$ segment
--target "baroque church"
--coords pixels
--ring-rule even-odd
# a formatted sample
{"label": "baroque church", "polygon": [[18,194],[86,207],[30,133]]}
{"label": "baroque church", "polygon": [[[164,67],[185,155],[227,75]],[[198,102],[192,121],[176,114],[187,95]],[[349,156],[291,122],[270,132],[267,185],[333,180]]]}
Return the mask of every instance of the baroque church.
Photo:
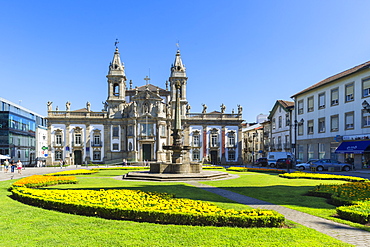
{"label": "baroque church", "polygon": [[146,78],[146,85],[133,88],[131,79],[128,84],[123,63],[117,45],[107,76],[107,98],[103,104],[105,108],[98,112],[91,111],[89,102],[87,102],[86,107],[78,110],[70,110],[71,103],[67,101],[65,111],[53,110],[52,102],[48,102],[48,149],[47,164],[58,164],[62,159],[69,164],[82,164],[97,163],[112,164],[126,161],[131,164],[154,161],[159,162],[169,162],[171,158],[171,151],[162,147],[172,144],[172,130],[176,93],[175,82],[181,82],[180,100],[181,118],[183,133],[182,139],[185,146],[189,146],[190,150],[184,154],[184,159],[189,162],[201,162],[215,164],[234,164],[242,162],[242,108],[239,104],[237,113],[225,113],[226,107],[222,104],[219,111],[207,112],[207,106],[203,104],[203,111],[199,113],[190,113],[191,108],[187,100],[187,81],[186,70],[178,49],[170,71],[170,76],[165,89],[148,83],[149,77]]}

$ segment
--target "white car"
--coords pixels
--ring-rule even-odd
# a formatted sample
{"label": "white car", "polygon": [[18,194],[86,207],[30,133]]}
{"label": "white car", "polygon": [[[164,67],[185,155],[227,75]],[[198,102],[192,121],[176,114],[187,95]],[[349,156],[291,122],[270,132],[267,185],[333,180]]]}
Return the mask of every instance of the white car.
{"label": "white car", "polygon": [[318,160],[319,159],[310,159],[312,160],[308,160],[306,163],[302,163],[298,164],[295,166],[297,170],[310,170],[310,162],[314,162]]}

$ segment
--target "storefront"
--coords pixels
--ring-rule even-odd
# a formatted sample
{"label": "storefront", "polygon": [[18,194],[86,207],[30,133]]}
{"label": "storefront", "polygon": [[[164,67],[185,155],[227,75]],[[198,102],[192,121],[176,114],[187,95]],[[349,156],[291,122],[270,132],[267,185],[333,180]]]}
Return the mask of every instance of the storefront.
{"label": "storefront", "polygon": [[347,141],[346,141],[343,139],[344,140],[338,147],[335,151],[335,153],[337,153],[341,156],[343,156],[339,159],[345,162],[352,164],[357,169],[363,169],[365,168],[370,169],[370,140]]}

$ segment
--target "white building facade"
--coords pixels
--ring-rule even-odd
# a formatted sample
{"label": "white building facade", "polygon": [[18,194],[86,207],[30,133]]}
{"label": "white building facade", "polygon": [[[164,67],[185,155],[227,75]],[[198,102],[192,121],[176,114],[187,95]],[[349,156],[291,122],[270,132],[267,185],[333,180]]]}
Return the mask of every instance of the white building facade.
{"label": "white building facade", "polygon": [[367,62],[328,78],[292,96],[295,103],[295,111],[297,127],[297,141],[296,156],[303,161],[320,158],[330,158],[353,163],[356,168],[364,168],[369,166],[370,154],[368,148],[370,144],[370,107],[368,103],[370,102],[370,62]]}

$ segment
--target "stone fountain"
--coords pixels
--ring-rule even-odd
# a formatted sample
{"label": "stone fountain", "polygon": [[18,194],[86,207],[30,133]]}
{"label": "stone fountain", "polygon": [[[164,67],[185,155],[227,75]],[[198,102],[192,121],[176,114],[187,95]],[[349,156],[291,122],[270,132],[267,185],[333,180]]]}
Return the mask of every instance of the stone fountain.
{"label": "stone fountain", "polygon": [[202,171],[202,163],[197,163],[185,162],[183,155],[191,148],[188,146],[184,146],[182,142],[182,130],[180,110],[180,104],[179,93],[181,89],[181,81],[177,80],[175,83],[176,93],[174,126],[172,135],[173,139],[172,145],[162,147],[166,150],[172,151],[171,163],[159,162],[150,164],[150,171],[130,172],[124,175],[123,179],[149,180],[164,181],[200,180],[209,180],[225,178],[229,177],[229,174],[225,172],[213,171]]}

